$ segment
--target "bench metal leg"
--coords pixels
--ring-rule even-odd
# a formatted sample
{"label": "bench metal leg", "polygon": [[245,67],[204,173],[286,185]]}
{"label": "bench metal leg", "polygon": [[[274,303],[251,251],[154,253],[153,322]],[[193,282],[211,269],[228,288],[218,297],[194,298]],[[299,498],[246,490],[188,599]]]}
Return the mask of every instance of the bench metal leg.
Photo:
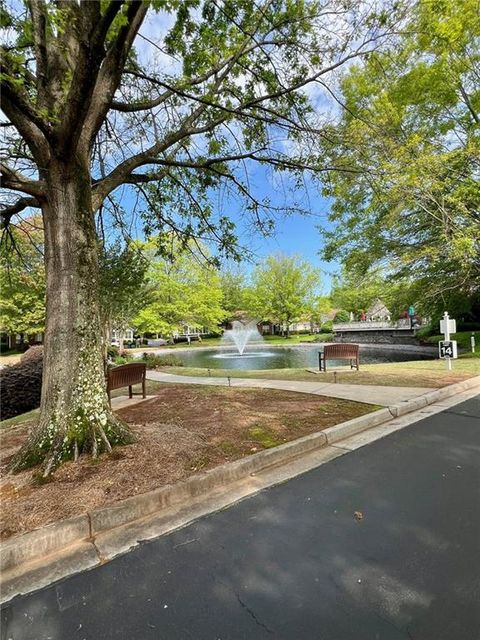
{"label": "bench metal leg", "polygon": [[133,397],[133,393],[132,386],[131,384],[128,388],[129,388],[129,398],[131,399]]}
{"label": "bench metal leg", "polygon": [[322,371],[322,362],[323,364],[323,370],[325,370],[325,360],[322,352],[319,352],[319,371]]}

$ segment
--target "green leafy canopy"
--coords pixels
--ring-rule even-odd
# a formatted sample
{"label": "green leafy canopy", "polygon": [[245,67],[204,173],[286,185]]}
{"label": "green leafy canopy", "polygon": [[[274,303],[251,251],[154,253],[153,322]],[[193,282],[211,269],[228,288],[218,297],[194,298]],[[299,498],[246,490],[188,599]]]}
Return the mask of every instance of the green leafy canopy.
{"label": "green leafy canopy", "polygon": [[342,162],[345,173],[332,173],[324,191],[334,199],[330,218],[335,230],[324,230],[326,245],[324,254],[327,259],[339,258],[350,272],[357,272],[360,278],[370,270],[382,269],[393,283],[400,281],[407,287],[415,286],[417,301],[426,309],[445,305],[453,292],[472,299],[478,294],[480,279],[480,190],[478,178],[480,167],[480,85],[478,81],[480,60],[480,17],[477,1],[416,2],[407,27],[388,50],[375,52],[362,64],[356,64],[344,75],[342,90],[345,107],[340,124],[332,133],[335,143],[323,145],[332,162]]}

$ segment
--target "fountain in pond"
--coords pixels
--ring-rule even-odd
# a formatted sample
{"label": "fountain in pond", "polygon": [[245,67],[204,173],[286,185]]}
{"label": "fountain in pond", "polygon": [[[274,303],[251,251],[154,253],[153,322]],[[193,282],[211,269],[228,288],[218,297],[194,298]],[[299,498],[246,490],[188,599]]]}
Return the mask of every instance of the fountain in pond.
{"label": "fountain in pond", "polygon": [[243,355],[248,344],[255,343],[263,343],[263,338],[259,332],[257,326],[257,322],[254,320],[246,322],[236,321],[232,322],[232,329],[225,331],[222,337],[222,342],[227,343],[234,343],[239,355]]}

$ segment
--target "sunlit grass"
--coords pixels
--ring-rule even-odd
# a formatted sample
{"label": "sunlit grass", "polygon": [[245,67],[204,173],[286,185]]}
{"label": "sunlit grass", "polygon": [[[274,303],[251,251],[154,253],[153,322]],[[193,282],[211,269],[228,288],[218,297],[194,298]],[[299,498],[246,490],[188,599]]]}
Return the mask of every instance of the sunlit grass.
{"label": "sunlit grass", "polygon": [[480,374],[480,359],[466,357],[454,361],[452,371],[447,370],[445,361],[437,360],[428,360],[393,363],[371,364],[361,365],[358,372],[340,366],[333,371],[329,371],[316,374],[304,368],[275,369],[259,370],[213,369],[186,367],[169,367],[164,369],[165,372],[186,376],[237,378],[250,378],[284,380],[296,380],[322,383],[327,382],[334,382],[348,384],[357,384],[394,386],[440,387]]}
{"label": "sunlit grass", "polygon": [[33,410],[5,420],[0,421],[0,428],[4,428],[13,426],[27,422],[35,420],[39,415],[39,409],[35,409]]}

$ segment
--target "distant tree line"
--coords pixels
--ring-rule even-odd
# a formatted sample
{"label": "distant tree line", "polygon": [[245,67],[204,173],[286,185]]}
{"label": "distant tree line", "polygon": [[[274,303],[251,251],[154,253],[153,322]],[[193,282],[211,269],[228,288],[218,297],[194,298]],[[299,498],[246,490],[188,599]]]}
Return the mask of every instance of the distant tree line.
{"label": "distant tree line", "polygon": [[[121,334],[131,327],[139,334],[158,334],[171,340],[181,325],[206,328],[213,333],[219,332],[221,324],[242,317],[267,321],[285,328],[287,335],[289,326],[301,320],[319,325],[330,307],[328,297],[321,294],[321,280],[319,271],[298,256],[273,255],[266,258],[255,267],[250,275],[239,265],[222,269],[210,258],[207,247],[190,243],[185,244],[174,234],[169,234],[168,251],[159,251],[159,239],[121,243],[118,239],[100,251],[100,311],[105,345],[109,345],[113,330]],[[11,255],[0,254],[0,278],[4,295],[0,310],[0,326],[3,332],[32,335],[43,332],[45,313],[45,275],[42,256],[43,234],[40,218],[27,219],[15,232],[15,240],[22,256],[13,260]]]}

